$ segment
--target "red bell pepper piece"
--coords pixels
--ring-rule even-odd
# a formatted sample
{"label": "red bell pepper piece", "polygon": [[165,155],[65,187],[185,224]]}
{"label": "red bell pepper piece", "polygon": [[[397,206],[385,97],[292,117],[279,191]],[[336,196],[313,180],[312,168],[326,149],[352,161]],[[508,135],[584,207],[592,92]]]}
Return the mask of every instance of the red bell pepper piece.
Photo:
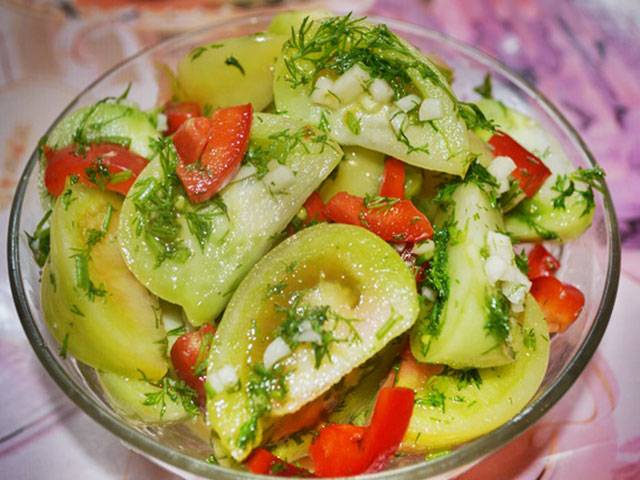
{"label": "red bell pepper piece", "polygon": [[206,369],[198,372],[200,364],[206,367],[205,363],[208,356],[215,330],[214,326],[210,324],[206,324],[198,330],[181,335],[175,342],[171,349],[170,355],[172,363],[178,377],[197,392],[202,405],[205,399],[205,394],[204,383],[206,379]]}
{"label": "red bell pepper piece", "polygon": [[387,158],[384,165],[383,177],[380,189],[380,196],[385,197],[403,199],[405,191],[405,168],[403,162],[394,158]]}
{"label": "red bell pepper piece", "polygon": [[247,460],[246,464],[248,468],[252,473],[282,477],[308,477],[312,476],[309,471],[286,462],[282,460],[264,448],[256,448],[251,454]]}
{"label": "red bell pepper piece", "polygon": [[327,218],[335,222],[362,226],[389,242],[416,242],[432,237],[433,229],[429,221],[424,214],[417,209],[410,200],[395,200],[383,201],[376,205],[366,206],[363,198],[343,192],[339,192],[330,199],[325,208],[325,214]]}
{"label": "red bell pepper piece", "polygon": [[90,144],[83,152],[79,152],[75,146],[70,146],[56,150],[46,148],[44,153],[47,160],[47,166],[45,170],[44,181],[46,188],[51,195],[56,197],[63,193],[67,177],[75,175],[81,183],[90,187],[100,187],[125,195],[139,174],[148,163],[146,159],[132,152],[121,145],[104,143],[106,144]]}
{"label": "red bell pepper piece", "polygon": [[369,463],[367,471],[374,472],[382,470],[398,449],[407,430],[412,416],[415,394],[413,389],[398,387],[382,388],[379,392],[372,418],[363,442],[365,452]]}
{"label": "red bell pepper piece", "polygon": [[345,424],[332,424],[323,427],[310,447],[309,452],[314,464],[316,476],[323,477],[346,476],[355,475],[365,472],[369,464],[368,459],[364,452],[363,441],[368,427]]}
{"label": "red bell pepper piece", "polygon": [[520,187],[527,197],[531,197],[537,192],[544,182],[551,174],[549,168],[537,157],[522,146],[506,133],[497,130],[496,133],[490,138],[489,143],[493,148],[493,152],[495,156],[508,156],[515,162],[516,168],[512,175],[519,183]]}
{"label": "red bell pepper piece", "polygon": [[310,447],[310,454],[315,466],[316,476],[345,476],[381,470],[395,453],[406,432],[412,415],[415,395],[413,389],[398,387],[384,387],[379,392],[370,425],[366,427],[339,424],[329,425],[323,428]]}
{"label": "red bell pepper piece", "polygon": [[172,139],[177,153],[180,160],[186,164],[192,164],[200,159],[210,137],[211,124],[210,120],[204,117],[197,117],[186,120],[175,133]]}
{"label": "red bell pepper piece", "polygon": [[549,332],[561,332],[567,329],[573,321],[575,321],[583,307],[585,300],[584,296],[580,290],[571,285],[563,283],[553,276],[537,277],[532,282],[531,293],[540,306],[544,314],[549,327]]}
{"label": "red bell pepper piece", "polygon": [[[191,202],[196,203],[207,201],[227,184],[237,172],[248,147],[253,112],[251,103],[217,110],[210,119],[203,119],[210,122],[208,134],[204,136],[204,128],[198,129],[193,135],[184,137],[191,138],[192,144],[178,142],[176,146],[179,157],[179,161],[176,172],[182,183]],[[194,159],[194,154],[199,151],[203,138],[206,138],[206,143],[199,158]],[[176,136],[182,139],[178,134],[182,128],[188,128],[188,121],[174,134],[174,145]],[[185,157],[180,156],[180,150],[190,152]],[[199,123],[205,124],[197,119]]]}
{"label": "red bell pepper piece", "polygon": [[548,276],[553,276],[560,266],[560,262],[541,244],[537,244],[528,254],[528,277],[532,280],[536,278]]}
{"label": "red bell pepper piece", "polygon": [[307,213],[307,216],[304,223],[309,224],[313,222],[323,222],[327,220],[324,212],[325,206],[323,201],[318,192],[314,192],[305,202],[304,207]]}
{"label": "red bell pepper piece", "polygon": [[201,110],[199,104],[195,102],[168,102],[164,108],[164,113],[167,118],[167,130],[164,135],[170,135],[176,132],[183,123],[189,119],[201,116]]}

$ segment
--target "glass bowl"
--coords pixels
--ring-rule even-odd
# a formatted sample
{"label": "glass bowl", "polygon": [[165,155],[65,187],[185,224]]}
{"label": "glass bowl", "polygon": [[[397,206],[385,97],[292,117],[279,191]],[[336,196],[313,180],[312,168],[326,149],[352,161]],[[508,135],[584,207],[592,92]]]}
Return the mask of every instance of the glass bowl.
{"label": "glass bowl", "polygon": [[[586,303],[581,315],[568,331],[552,338],[549,368],[538,393],[520,413],[498,429],[460,446],[447,455],[425,461],[421,458],[411,464],[400,459],[394,469],[360,478],[421,479],[435,477],[447,478],[459,474],[530,427],[564,395],[584,369],[599,344],[611,315],[619,279],[620,249],[616,219],[609,191],[605,189],[603,195],[598,195],[593,227],[579,239],[564,246],[560,252],[562,263],[561,278],[579,287],[585,293]],[[210,452],[208,444],[179,426],[158,427],[141,424],[122,417],[106,402],[92,369],[59,355],[59,346],[49,333],[45,324],[39,298],[39,270],[30,253],[25,232],[32,232],[43,213],[39,192],[37,153],[34,151],[19,181],[10,217],[8,245],[9,275],[16,308],[31,345],[45,368],[60,387],[84,412],[120,438],[126,445],[184,477],[191,478],[199,476],[222,479],[255,478],[252,474],[209,464],[205,460]],[[519,77],[488,55],[441,34],[421,27],[385,18],[371,18],[372,22],[382,22],[424,51],[438,55],[454,67],[456,74],[454,88],[462,99],[474,98],[473,87],[481,83],[483,75],[488,71],[493,77],[495,96],[538,120],[560,143],[575,166],[592,167],[596,162],[577,132],[548,100]],[[205,28],[168,39],[137,54],[114,67],[82,92],[60,115],[51,128],[73,110],[108,96],[119,95],[131,81],[130,97],[146,110],[168,99],[168,89],[159,72],[163,65],[175,66],[180,58],[196,46],[217,41],[223,38],[265,30],[272,16],[272,12],[216,22]]]}

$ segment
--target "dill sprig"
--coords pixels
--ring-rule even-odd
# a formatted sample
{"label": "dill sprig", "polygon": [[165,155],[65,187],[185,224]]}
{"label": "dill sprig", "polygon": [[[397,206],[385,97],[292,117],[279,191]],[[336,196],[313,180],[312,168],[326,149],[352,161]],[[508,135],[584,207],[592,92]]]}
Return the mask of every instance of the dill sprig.
{"label": "dill sprig", "polygon": [[[461,119],[463,119],[469,128],[483,128],[493,131],[494,127],[475,104],[458,101],[448,86],[445,78],[435,65],[418,53],[398,37],[385,24],[371,25],[365,22],[366,17],[354,18],[351,13],[345,16],[333,17],[316,21],[306,17],[297,30],[292,27],[290,37],[283,46],[285,72],[285,79],[294,88],[312,86],[319,76],[328,73],[338,77],[357,64],[367,71],[371,77],[385,80],[392,88],[396,99],[403,97],[412,90],[412,75],[417,75],[444,91],[453,103]],[[426,146],[416,147],[411,145],[406,137],[398,133],[400,142],[404,140],[415,150],[425,151]]]}
{"label": "dill sprig", "polygon": [[424,284],[436,294],[436,298],[433,304],[427,313],[426,322],[423,327],[426,333],[432,336],[437,337],[440,333],[442,328],[441,321],[441,317],[444,307],[449,295],[449,283],[450,281],[447,268],[448,266],[448,247],[450,239],[449,225],[445,225],[434,230],[433,240],[435,244],[435,252],[433,257],[426,272]]}
{"label": "dill sprig", "polygon": [[251,414],[250,418],[241,425],[236,443],[239,448],[244,449],[255,441],[257,434],[259,420],[271,411],[272,407],[272,401],[275,399],[284,399],[287,393],[286,375],[282,368],[275,366],[270,369],[266,369],[263,364],[253,364],[246,386],[246,391],[249,399],[249,403]]}
{"label": "dill sprig", "polygon": [[[303,323],[308,322],[314,332],[318,334],[320,342],[311,344],[314,351],[315,361],[315,368],[319,368],[324,358],[328,358],[331,363],[332,359],[330,349],[331,345],[338,342],[348,342],[360,341],[361,337],[353,325],[354,320],[343,317],[332,311],[328,305],[316,306],[302,304],[304,291],[293,292],[287,306],[275,305],[277,312],[284,314],[285,318],[274,334],[282,338],[289,346],[293,350],[302,343],[295,338],[302,332]],[[335,333],[339,323],[344,323],[350,331],[350,335],[345,338],[338,337]]]}
{"label": "dill sprig", "polygon": [[510,304],[508,299],[503,294],[499,292],[488,297],[486,306],[488,313],[488,317],[484,329],[500,343],[505,342],[509,336],[511,327],[509,318],[510,308]]}
{"label": "dill sprig", "polygon": [[47,225],[52,212],[50,208],[40,220],[32,234],[24,232],[27,237],[29,247],[32,252],[34,259],[39,267],[43,267],[49,255],[50,249],[50,227]]}
{"label": "dill sprig", "polygon": [[184,381],[174,379],[168,376],[163,377],[159,382],[153,382],[147,378],[144,372],[140,371],[142,379],[158,390],[146,393],[142,404],[146,406],[160,406],[160,419],[165,415],[168,401],[181,405],[187,414],[193,417],[198,416],[200,412],[197,402],[198,398],[197,392],[188,386]]}
{"label": "dill sprig", "polygon": [[[589,214],[595,208],[594,189],[600,192],[604,192],[604,184],[605,172],[599,166],[589,169],[585,169],[579,168],[573,172],[567,175],[558,175],[554,184],[551,189],[559,194],[553,198],[553,205],[555,209],[566,209],[566,200],[576,193],[580,196],[585,205],[581,216]],[[580,190],[576,184],[581,184],[586,187]]]}

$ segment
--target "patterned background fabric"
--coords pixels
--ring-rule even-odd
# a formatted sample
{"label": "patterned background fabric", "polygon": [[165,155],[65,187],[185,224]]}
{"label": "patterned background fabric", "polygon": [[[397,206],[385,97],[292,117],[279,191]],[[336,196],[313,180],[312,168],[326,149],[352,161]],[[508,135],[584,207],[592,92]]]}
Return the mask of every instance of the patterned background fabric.
{"label": "patterned background fabric", "polygon": [[[630,480],[640,478],[640,324],[637,320],[640,302],[640,3],[634,0],[365,0],[304,2],[305,6],[325,5],[336,10],[383,15],[440,30],[492,54],[517,71],[549,97],[579,130],[599,162],[605,167],[620,223],[623,243],[623,275],[610,327],[590,365],[565,397],[535,427],[461,477],[465,479],[562,479],[566,478]],[[0,251],[4,251],[10,204],[17,180],[38,139],[65,105],[86,85],[119,60],[171,34],[206,24],[221,17],[245,13],[251,4],[274,4],[269,2],[205,0],[0,0]],[[6,277],[6,258],[0,256],[0,478],[170,479],[175,477],[124,447],[119,440],[87,417],[65,397],[39,364],[20,327]]]}

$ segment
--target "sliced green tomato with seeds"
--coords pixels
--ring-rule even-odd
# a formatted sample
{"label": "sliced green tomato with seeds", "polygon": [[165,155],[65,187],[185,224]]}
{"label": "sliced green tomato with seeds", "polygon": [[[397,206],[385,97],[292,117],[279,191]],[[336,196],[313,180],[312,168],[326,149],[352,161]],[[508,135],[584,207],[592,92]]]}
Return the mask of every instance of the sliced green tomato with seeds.
{"label": "sliced green tomato with seeds", "polygon": [[[418,304],[414,278],[395,250],[378,237],[363,228],[338,224],[321,224],[301,231],[272,250],[258,263],[240,285],[226,310],[215,336],[209,360],[209,377],[228,365],[237,373],[240,387],[221,392],[208,390],[207,410],[209,422],[235,459],[243,459],[261,442],[263,423],[270,416],[279,417],[295,411],[327,390],[349,372],[372,356],[414,323],[418,312]],[[286,384],[286,396],[271,401],[271,412],[263,418],[257,418],[253,435],[247,442],[238,441],[255,414],[246,386],[253,365],[262,364],[264,352],[278,337],[278,328],[286,317],[280,309],[289,307],[295,295],[302,295],[301,305],[327,308],[330,319],[324,328],[334,334],[334,341],[328,344],[328,352],[319,363],[312,343],[299,343],[288,357],[282,359],[276,366],[282,370]]]}
{"label": "sliced green tomato with seeds", "polygon": [[410,424],[400,450],[411,452],[421,452],[453,447],[494,430],[508,421],[520,412],[535,395],[545,375],[549,357],[549,343],[548,328],[542,312],[534,299],[529,295],[526,300],[524,313],[514,329],[514,339],[518,352],[515,362],[505,366],[462,372],[446,371],[428,379],[425,385],[415,385],[411,380],[399,377],[397,385],[416,389],[416,403]]}
{"label": "sliced green tomato with seeds", "polygon": [[489,320],[488,299],[497,294],[498,289],[490,284],[485,271],[485,259],[483,253],[486,248],[487,232],[502,230],[502,219],[500,211],[492,205],[487,195],[475,183],[463,183],[451,194],[451,205],[446,223],[449,239],[446,249],[446,269],[443,273],[447,278],[449,293],[440,314],[435,320],[431,320],[431,312],[427,312],[417,323],[411,334],[412,352],[417,359],[424,362],[449,365],[458,368],[499,366],[513,361],[513,352],[508,342],[501,342],[485,328]]}
{"label": "sliced green tomato with seeds", "polygon": [[259,33],[257,34],[229,39],[195,48],[180,61],[177,70],[178,93],[181,100],[198,102],[201,106],[208,105],[214,108],[219,108],[248,103],[252,103],[255,111],[260,111],[273,101],[273,65],[286,37],[271,33]]}
{"label": "sliced green tomato with seeds", "polygon": [[78,132],[82,132],[82,138],[89,143],[115,143],[127,145],[131,151],[143,157],[147,158],[151,157],[150,140],[160,136],[149,114],[142,112],[137,108],[126,103],[104,102],[79,109],[63,119],[50,134],[47,139],[47,145],[54,149],[64,148],[75,143]]}
{"label": "sliced green tomato with seeds", "polygon": [[[577,191],[565,200],[565,208],[555,208],[552,201],[560,194],[552,189],[559,175],[565,175],[571,173],[575,168],[564,152],[560,143],[545,130],[536,121],[496,100],[482,99],[477,103],[486,116],[497,124],[499,128],[508,134],[524,147],[539,157],[553,173],[534,196],[524,200],[505,216],[505,229],[517,241],[526,241],[535,242],[554,239],[567,242],[578,237],[589,228],[593,219],[594,209],[588,209],[584,199]],[[478,133],[488,139],[489,135],[485,132]],[[578,183],[577,187],[582,190],[586,187]]]}
{"label": "sliced green tomato with seeds", "polygon": [[[340,103],[333,109],[316,104],[310,99],[315,86],[313,75],[313,66],[310,61],[297,59],[300,50],[290,42],[286,42],[275,66],[274,99],[277,109],[290,115],[317,123],[325,120],[329,125],[333,136],[341,145],[353,145],[384,153],[419,167],[463,176],[469,165],[467,129],[457,112],[457,106],[446,80],[435,65],[417,50],[399,38],[398,45],[405,49],[403,55],[408,56],[424,65],[437,81],[425,78],[414,68],[408,68],[406,72],[410,81],[410,88],[422,98],[435,99],[440,102],[442,115],[430,122],[407,121],[401,129],[392,127],[392,119],[399,110],[392,104],[381,104],[375,109],[365,109],[359,97],[345,104]],[[294,86],[291,79],[289,66],[294,61],[309,78],[304,84]],[[391,58],[399,54],[394,50],[372,53],[382,58],[386,56]],[[322,20],[318,20],[305,35],[311,38]],[[367,24],[362,22],[361,28],[372,28]]]}
{"label": "sliced green tomato with seeds", "polygon": [[[116,235],[122,201],[119,195],[90,188],[77,184],[70,187],[70,195],[61,197],[56,201],[51,218],[51,241],[50,260],[43,272],[41,298],[46,321],[55,337],[69,355],[95,368],[137,378],[142,371],[147,378],[155,380],[164,376],[168,366],[162,343],[166,334],[159,315],[158,301],[133,276],[122,259]],[[90,255],[86,256],[88,241],[104,228],[105,219],[109,219],[106,234],[91,248]]]}
{"label": "sliced green tomato with seeds", "polygon": [[[159,264],[156,252],[137,228],[139,213],[135,205],[138,188],[149,177],[162,178],[162,168],[158,160],[153,160],[137,179],[123,205],[119,234],[119,238],[125,260],[135,276],[154,293],[165,300],[182,306],[189,320],[196,326],[212,321],[220,314],[240,281],[250,269],[274,244],[278,236],[300,209],[307,198],[331,172],[342,156],[341,148],[316,130],[279,115],[267,114],[255,114],[250,139],[265,148],[277,141],[274,136],[287,139],[277,153],[281,156],[282,165],[273,159],[268,166],[269,173],[260,179],[254,169],[248,177],[243,175],[250,167],[243,167],[236,178],[218,195],[226,208],[226,213],[216,209],[216,204],[208,204],[211,209],[211,233],[202,246],[181,213],[177,215],[180,226],[179,238],[186,249],[186,258],[169,258]],[[183,194],[179,194],[179,201],[186,205],[188,201]]]}

